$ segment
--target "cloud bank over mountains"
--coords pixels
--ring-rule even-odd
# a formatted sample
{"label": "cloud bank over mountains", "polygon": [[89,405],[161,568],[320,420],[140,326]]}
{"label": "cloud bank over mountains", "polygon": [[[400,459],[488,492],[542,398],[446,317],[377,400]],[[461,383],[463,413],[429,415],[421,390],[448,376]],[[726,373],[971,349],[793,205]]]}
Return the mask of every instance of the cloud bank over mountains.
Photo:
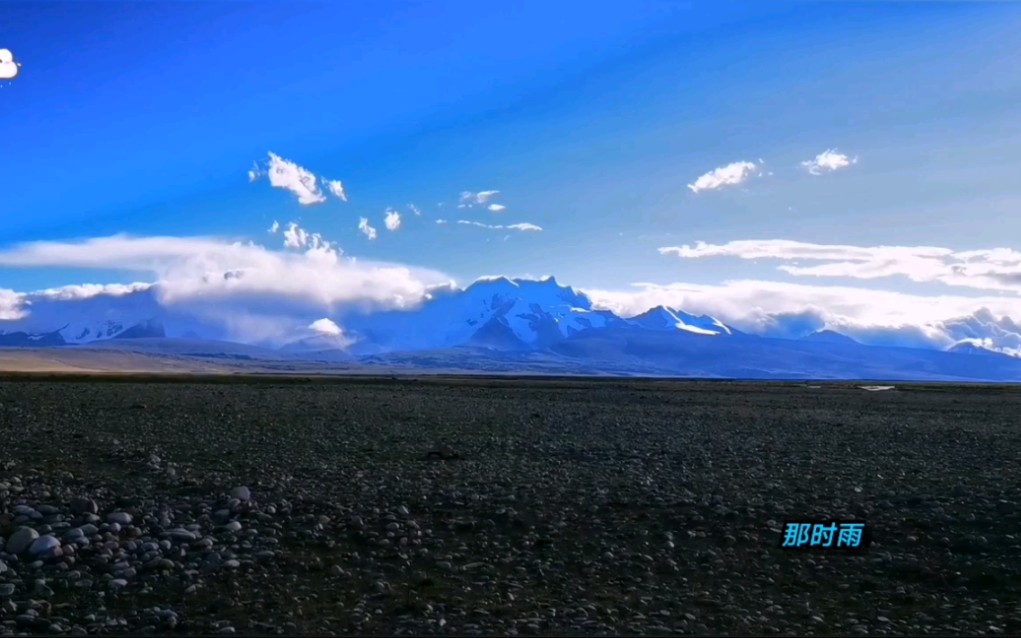
{"label": "cloud bank over mountains", "polygon": [[[1021,252],[1008,248],[963,250],[934,246],[862,246],[803,242],[781,239],[741,239],[722,243],[697,242],[658,248],[660,255],[685,260],[726,259],[777,263],[770,268],[784,280],[736,279],[715,284],[675,283],[636,283],[624,290],[589,288],[580,291],[594,306],[630,318],[660,306],[713,316],[745,333],[796,340],[819,330],[834,330],[866,344],[945,349],[966,344],[1021,357],[1021,331],[1013,318],[1021,316]],[[39,291],[0,290],[0,334],[13,325],[52,329],[63,318],[47,313],[60,302],[77,301],[118,307],[117,303],[143,304],[146,311],[172,310],[223,326],[225,338],[248,342],[287,340],[301,333],[311,338],[347,339],[343,318],[351,313],[415,309],[435,295],[460,288],[444,272],[397,263],[365,261],[346,254],[339,244],[294,222],[273,222],[268,231],[279,243],[275,248],[241,237],[115,235],[74,241],[40,241],[0,248],[0,267],[35,268],[69,267],[87,270],[120,271],[142,280],[134,284],[86,284]],[[248,171],[252,182],[267,178],[272,187],[289,192],[301,207],[324,205],[329,196],[347,203],[345,184],[322,177],[292,161],[270,152],[266,163]],[[431,219],[413,204],[408,204],[409,218],[388,207],[380,220],[387,232],[396,232],[422,216],[432,223],[402,232],[459,226],[534,234],[544,229],[530,222],[488,223],[474,219]],[[738,186],[763,173],[763,161],[737,162],[708,171],[686,186],[694,195]],[[847,169],[858,160],[832,149],[801,164],[813,176]],[[499,190],[462,191],[455,206],[504,214]],[[885,279],[948,287],[942,294],[912,294],[855,285],[854,281],[873,282]],[[368,216],[353,216],[352,223],[367,241],[378,240],[380,233]]]}
{"label": "cloud bank over mountains", "polygon": [[[246,240],[205,237],[136,237],[123,235],[72,242],[33,242],[0,250],[1,266],[36,267],[70,266],[87,269],[114,270],[140,274],[148,281],[129,285],[87,285],[32,292],[0,289],[0,331],[5,331],[4,322],[29,321],[40,306],[57,300],[121,298],[148,291],[155,307],[182,311],[225,326],[230,337],[245,342],[287,337],[289,333],[318,319],[334,320],[342,331],[344,313],[415,308],[438,290],[451,290],[456,284],[443,272],[400,264],[365,261],[348,256],[334,243],[291,222],[281,234],[281,248],[275,249]],[[945,349],[965,341],[1012,355],[1021,354],[1021,331],[1011,317],[1021,317],[1021,298],[1017,295],[920,295],[847,286],[817,285],[761,280],[735,280],[713,285],[685,283],[661,284],[639,283],[626,290],[582,289],[596,307],[611,310],[622,316],[634,316],[660,305],[715,317],[747,333],[794,339],[827,328],[869,344]],[[1021,255],[1009,249],[957,251],[935,247],[860,247],[770,240],[661,248],[663,254],[688,259],[713,258],[826,260],[839,264],[898,263],[900,268],[887,267],[888,276],[905,272],[926,281],[949,277],[949,285],[1001,290],[991,284],[1010,278],[1012,265],[1021,269]],[[988,274],[996,267],[1000,280]],[[971,271],[956,268],[964,263]]]}

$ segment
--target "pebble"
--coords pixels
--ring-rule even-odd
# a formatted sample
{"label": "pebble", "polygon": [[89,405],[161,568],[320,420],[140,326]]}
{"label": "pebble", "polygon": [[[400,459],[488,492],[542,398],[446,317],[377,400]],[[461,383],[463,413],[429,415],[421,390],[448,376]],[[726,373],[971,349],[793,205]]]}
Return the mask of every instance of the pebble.
{"label": "pebble", "polygon": [[27,551],[34,541],[39,538],[39,534],[35,529],[27,527],[22,527],[9,537],[7,541],[6,548],[7,553],[14,555],[18,555]]}
{"label": "pebble", "polygon": [[77,515],[88,514],[94,514],[98,513],[98,506],[95,500],[88,498],[83,498],[79,497],[71,500],[70,504],[70,508],[73,514]]}
{"label": "pebble", "polygon": [[175,528],[167,531],[165,534],[169,536],[171,540],[181,542],[193,542],[197,538],[195,533],[183,528]]}
{"label": "pebble", "polygon": [[33,556],[44,556],[59,555],[59,550],[61,546],[60,541],[52,535],[45,535],[37,538],[33,541],[28,550],[28,553]]}
{"label": "pebble", "polygon": [[[248,416],[222,431],[198,418],[178,422],[206,456],[192,458],[150,417],[164,412],[135,413],[137,435],[126,435],[114,455],[119,467],[129,468],[121,485],[99,475],[69,482],[27,469],[16,483],[6,472],[0,478],[0,501],[7,499],[11,511],[0,515],[5,537],[23,523],[13,520],[15,498],[23,505],[16,514],[36,530],[19,557],[0,553],[0,633],[794,634],[838,628],[838,633],[938,633],[952,622],[965,633],[1011,631],[1018,616],[1004,595],[999,606],[971,586],[971,574],[1014,574],[1016,565],[1007,539],[998,527],[985,531],[986,539],[957,525],[923,526],[936,520],[923,505],[913,511],[918,527],[897,520],[899,503],[885,510],[884,537],[864,556],[784,553],[775,545],[786,517],[824,509],[832,493],[809,481],[798,483],[765,463],[736,464],[753,446],[766,459],[769,449],[785,449],[786,428],[745,428],[761,418],[746,406],[727,406],[749,438],[724,445],[711,433],[713,398],[677,412],[668,436],[659,418],[631,417],[631,408],[581,402],[577,416],[553,403],[525,433],[503,427],[487,431],[492,413],[484,402],[456,447],[473,451],[464,464],[422,463],[420,438],[406,444],[394,433],[404,426],[400,417],[381,434],[366,434],[345,421],[371,409],[354,399],[335,418],[316,416],[335,407],[322,397],[332,389],[292,387],[296,404],[307,409],[328,451],[316,447],[318,440],[288,435],[276,441],[273,427],[251,435],[244,459],[215,457],[220,439],[232,451]],[[931,549],[947,556],[947,597],[896,573],[927,562]],[[804,580],[784,576],[787,572],[838,578],[832,599],[817,599]],[[247,407],[225,408],[217,392],[233,392],[222,384],[195,384],[195,392],[209,393],[202,408],[229,414]],[[806,474],[806,464],[825,467],[820,444],[784,461],[791,464],[791,477]],[[63,561],[37,560],[29,551],[40,538],[62,539]],[[144,473],[144,463],[181,458],[180,480]],[[904,462],[920,481],[919,460],[871,458],[886,476]],[[866,473],[846,471],[878,499],[889,490]],[[858,592],[863,581],[894,598],[888,606]],[[967,502],[984,522],[996,512],[995,500]],[[432,419],[428,405],[417,398],[409,423]],[[949,559],[963,537],[991,555],[964,552]],[[547,429],[532,429],[546,421],[564,424],[567,438]],[[600,428],[591,446],[576,436],[584,427]],[[231,487],[249,479],[261,502]],[[849,623],[843,613],[830,617],[838,598],[857,620]],[[845,499],[831,506],[870,519]],[[178,611],[133,605],[151,599]],[[829,432],[847,440],[854,424]],[[957,502],[943,501],[947,513],[961,513]],[[100,403],[86,391],[80,394],[83,405]],[[563,459],[573,456],[584,461],[583,471]],[[119,513],[134,513],[129,523],[110,518]],[[940,535],[949,537],[946,549],[937,546]],[[150,406],[165,399],[143,396]],[[635,404],[654,395],[635,394]]]}
{"label": "pebble", "polygon": [[13,506],[12,511],[15,516],[22,516],[36,520],[40,519],[44,516],[39,511],[32,507],[23,504]]}
{"label": "pebble", "polygon": [[133,516],[129,513],[122,511],[116,511],[111,513],[107,517],[107,521],[112,524],[123,525],[127,525],[131,524],[133,520]]}
{"label": "pebble", "polygon": [[233,489],[230,493],[231,498],[236,499],[242,502],[246,502],[250,501],[252,496],[249,488],[245,486],[240,486]]}

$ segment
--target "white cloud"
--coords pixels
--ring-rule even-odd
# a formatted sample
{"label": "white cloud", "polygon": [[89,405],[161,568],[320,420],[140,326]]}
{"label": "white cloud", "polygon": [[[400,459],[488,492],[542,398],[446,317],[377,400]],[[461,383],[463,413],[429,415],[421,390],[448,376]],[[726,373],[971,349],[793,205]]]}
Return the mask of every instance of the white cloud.
{"label": "white cloud", "polygon": [[928,296],[843,286],[821,286],[760,280],[735,280],[716,285],[681,283],[666,284],[636,283],[631,291],[584,290],[598,307],[609,309],[630,317],[658,305],[681,308],[695,314],[709,314],[745,332],[783,338],[798,338],[822,329],[832,329],[868,344],[945,348],[966,338],[991,338],[997,350],[1008,353],[1021,347],[1021,332],[1008,317],[1021,317],[1021,298],[989,296],[981,297],[944,295]]}
{"label": "white cloud", "polygon": [[378,235],[377,230],[369,224],[369,219],[362,217],[359,222],[358,229],[370,240],[375,240]]}
{"label": "white cloud", "polygon": [[540,232],[544,229],[534,224],[528,223],[517,223],[513,224],[507,225],[504,227],[509,230],[516,230],[526,232]]}
{"label": "white cloud", "polygon": [[408,204],[408,207],[411,212],[416,216],[421,216],[421,210],[414,204]]}
{"label": "white cloud", "polygon": [[857,163],[857,157],[853,158],[834,149],[828,149],[819,154],[813,159],[802,162],[801,165],[813,175],[819,175],[825,172],[831,172],[849,167],[853,164]]}
{"label": "white cloud", "polygon": [[273,187],[287,190],[293,193],[297,198],[299,203],[303,205],[311,205],[323,203],[326,199],[317,182],[317,178],[313,173],[291,161],[270,152],[267,172],[270,183]]}
{"label": "white cloud", "polygon": [[74,267],[149,273],[154,277],[161,303],[171,304],[195,301],[201,306],[208,305],[211,312],[227,312],[229,307],[213,301],[232,299],[264,299],[273,309],[291,302],[322,310],[345,304],[367,304],[384,307],[401,307],[419,302],[431,285],[450,281],[449,276],[429,270],[394,264],[355,260],[344,256],[328,242],[308,240],[305,252],[274,251],[252,243],[234,242],[205,237],[134,237],[119,235],[76,242],[35,242],[0,250],[0,265],[27,267]]}
{"label": "white cloud", "polygon": [[0,289],[0,321],[12,321],[20,319],[26,315],[24,304],[24,295],[9,289]]}
{"label": "white cloud", "polygon": [[479,205],[486,205],[496,196],[501,192],[494,189],[476,192],[468,191],[463,191],[460,195],[458,208],[470,208]]}
{"label": "white cloud", "polygon": [[31,293],[32,297],[43,298],[51,300],[61,300],[84,299],[102,295],[118,297],[129,295],[151,289],[154,284],[141,282],[129,284],[86,284],[72,285],[38,291]]}
{"label": "white cloud", "polygon": [[436,219],[435,222],[438,225],[445,225],[448,223],[446,219]]}
{"label": "white cloud", "polygon": [[291,222],[288,227],[284,232],[284,245],[286,248],[299,249],[303,248],[307,245],[309,238],[309,234],[296,223]]}
{"label": "white cloud", "polygon": [[310,329],[318,334],[329,336],[338,336],[342,335],[342,330],[335,322],[328,318],[322,318],[309,325],[309,329]]}
{"label": "white cloud", "polygon": [[691,184],[687,185],[695,194],[709,190],[715,190],[727,187],[740,185],[753,176],[760,173],[760,169],[757,164],[747,161],[739,161],[712,170],[700,176]]}
{"label": "white cloud", "polygon": [[401,224],[401,217],[399,213],[392,209],[387,209],[384,222],[387,229],[392,232],[400,228]]}
{"label": "white cloud", "polygon": [[949,248],[925,246],[876,246],[870,247],[818,244],[786,240],[744,240],[718,244],[696,243],[694,247],[688,245],[659,248],[660,253],[691,259],[714,257],[734,257],[747,260],[770,259],[785,261],[822,261],[827,263],[808,266],[783,264],[777,269],[793,276],[836,277],[860,279],[876,279],[901,276],[919,283],[940,283],[951,286],[1019,293],[1021,281],[1021,252],[1006,248],[1000,248],[966,251],[955,251]]}
{"label": "white cloud", "polygon": [[488,210],[492,212],[501,212],[505,210],[506,206],[499,204],[493,203],[488,206]]}
{"label": "white cloud", "polygon": [[392,208],[387,208],[386,215],[383,220],[383,223],[388,231],[393,232],[400,228],[400,213]]}
{"label": "white cloud", "polygon": [[320,233],[310,233],[292,221],[284,232],[284,247],[299,250],[318,251],[326,253],[331,252],[339,252],[339,249],[331,242],[324,239]]}
{"label": "white cloud", "polygon": [[329,191],[331,193],[336,197],[346,203],[348,200],[344,184],[339,180],[328,180],[323,178],[324,183]]}
{"label": "white cloud", "polygon": [[[290,225],[284,239],[293,244],[292,251],[271,250],[255,244],[202,237],[131,237],[122,235],[75,242],[35,242],[0,250],[0,265],[24,267],[74,267],[151,273],[154,283],[77,285],[30,293],[0,290],[0,322],[30,321],[37,312],[57,330],[67,315],[47,315],[45,304],[53,300],[88,299],[139,294],[139,300],[220,324],[230,339],[288,341],[303,330],[333,331],[329,324],[348,308],[412,308],[437,287],[449,283],[447,275],[404,265],[355,261],[315,234]],[[746,332],[775,337],[800,337],[821,329],[833,329],[869,344],[946,348],[957,343],[971,343],[1017,356],[1021,353],[1021,295],[922,295],[845,286],[828,286],[758,280],[734,280],[715,285],[682,283],[662,284],[640,283],[625,291],[585,290],[597,305],[630,316],[660,304],[710,314]],[[721,246],[702,244],[686,249],[696,256],[715,254],[797,255],[801,259],[848,261],[848,257],[872,259],[874,248],[794,242],[737,242]],[[950,252],[944,248],[920,247],[910,254],[948,256],[965,263],[1007,266],[1021,262],[1021,254],[1008,248]],[[500,228],[463,220],[467,225]],[[879,247],[896,252],[900,247]]]}
{"label": "white cloud", "polygon": [[12,80],[18,76],[20,64],[16,62],[13,53],[8,49],[0,48],[0,80]]}
{"label": "white cloud", "polygon": [[512,230],[524,232],[540,232],[544,229],[534,224],[528,223],[518,223],[507,225],[493,225],[467,220],[458,220],[457,224],[466,225],[493,230]]}
{"label": "white cloud", "polygon": [[659,249],[660,254],[674,254],[683,258],[726,257],[736,257],[752,260],[756,259],[867,260],[901,255],[906,253],[940,257],[953,254],[952,249],[933,247],[902,247],[894,246],[862,247],[850,245],[830,244],[819,244],[789,240],[770,239],[768,240],[741,240],[728,242],[724,244],[711,244],[700,241],[696,242],[695,246],[665,247]]}
{"label": "white cloud", "polygon": [[279,231],[281,226],[280,225],[278,221],[274,220],[271,226],[267,231],[271,234],[277,234]]}

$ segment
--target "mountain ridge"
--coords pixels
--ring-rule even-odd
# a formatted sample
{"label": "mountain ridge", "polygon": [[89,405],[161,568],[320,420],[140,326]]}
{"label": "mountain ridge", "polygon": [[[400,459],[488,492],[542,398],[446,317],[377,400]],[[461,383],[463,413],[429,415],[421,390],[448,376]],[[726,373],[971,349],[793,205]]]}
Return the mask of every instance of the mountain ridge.
{"label": "mountain ridge", "polygon": [[[992,358],[978,355],[998,354],[978,346],[959,344],[947,351],[866,345],[828,328],[791,340],[745,333],[712,316],[659,305],[629,317],[596,307],[587,294],[549,277],[538,279],[496,277],[479,279],[465,288],[439,287],[410,308],[369,312],[346,308],[327,317],[313,311],[284,330],[277,341],[242,342],[226,336],[226,331],[198,315],[159,305],[154,288],[83,299],[45,299],[32,305],[30,315],[18,321],[0,322],[0,347],[38,348],[100,346],[117,342],[152,353],[162,350],[186,356],[215,357],[219,354],[231,359],[270,360],[269,352],[277,352],[282,359],[348,362],[405,358],[443,367],[442,356],[470,359],[466,352],[477,351],[479,372],[487,365],[528,367],[541,359],[543,365],[608,373],[680,374],[685,376],[769,378],[860,378],[877,375],[886,378],[984,378],[975,362],[990,366],[989,380],[1021,380],[1021,360],[1004,355]],[[188,342],[211,344],[198,349],[177,347]],[[965,323],[969,334],[979,334],[977,323]],[[233,343],[231,349],[214,344]]]}

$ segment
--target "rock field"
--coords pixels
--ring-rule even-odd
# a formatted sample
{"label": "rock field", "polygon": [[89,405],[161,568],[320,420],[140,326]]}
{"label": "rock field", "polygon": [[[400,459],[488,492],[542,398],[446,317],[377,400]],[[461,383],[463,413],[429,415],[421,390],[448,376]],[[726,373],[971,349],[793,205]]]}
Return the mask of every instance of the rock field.
{"label": "rock field", "polygon": [[[71,378],[0,380],[0,634],[523,634],[1021,634],[1021,390],[991,387],[901,386],[887,392],[866,392],[851,385],[752,384],[695,382],[474,379],[262,379],[146,381]],[[863,554],[793,553],[778,548],[785,518],[860,518],[873,528],[874,545]]]}

